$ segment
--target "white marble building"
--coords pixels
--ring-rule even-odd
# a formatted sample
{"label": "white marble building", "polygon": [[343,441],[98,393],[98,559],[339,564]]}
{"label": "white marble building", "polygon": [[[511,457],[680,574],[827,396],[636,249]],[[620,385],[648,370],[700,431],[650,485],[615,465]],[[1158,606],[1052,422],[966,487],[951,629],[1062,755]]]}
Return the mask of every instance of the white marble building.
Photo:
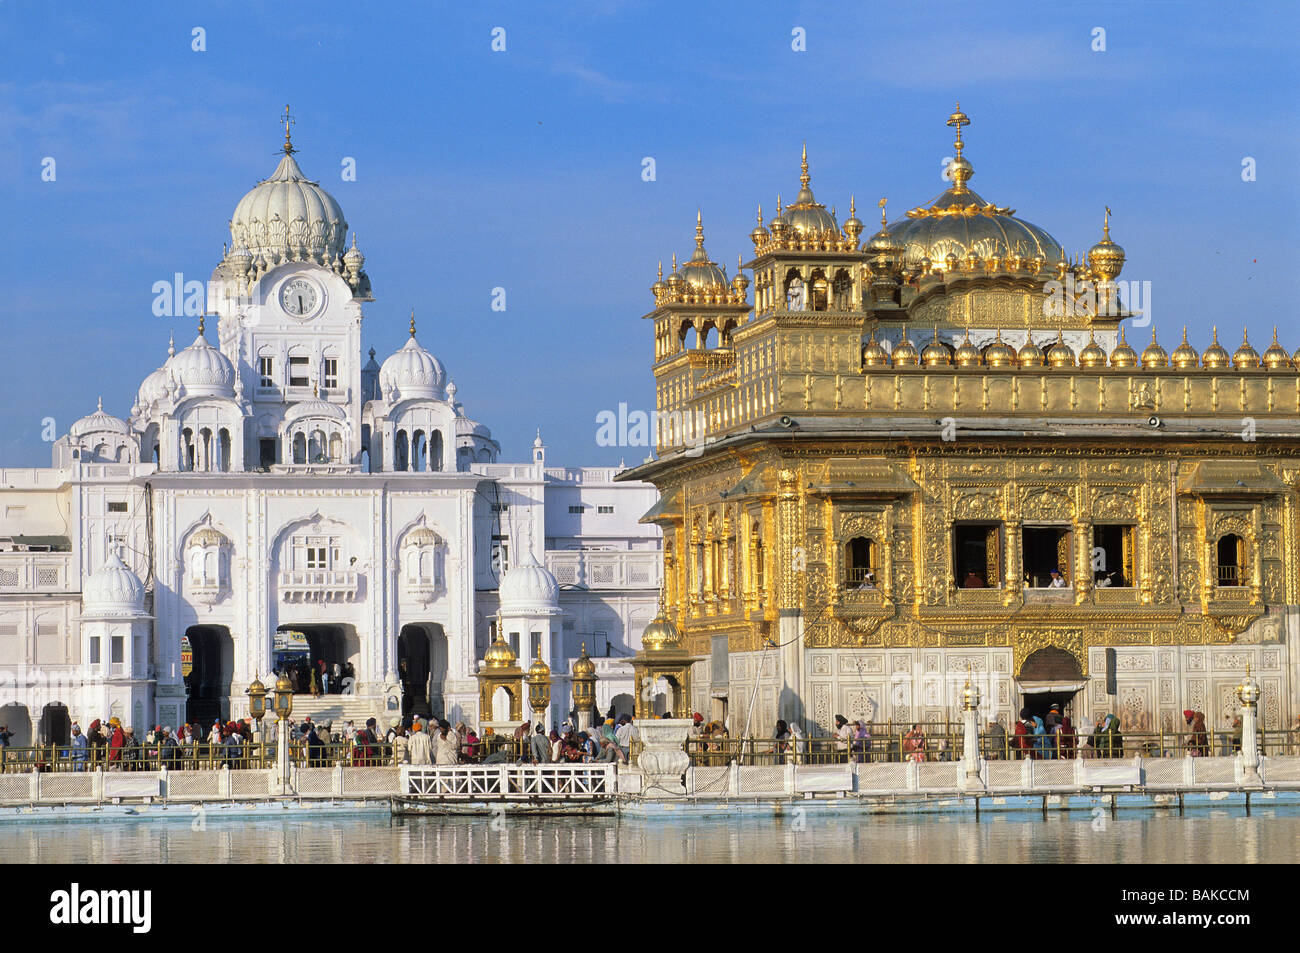
{"label": "white marble building", "polygon": [[[299,694],[295,710],[386,716],[413,709],[478,723],[476,670],[501,612],[526,669],[539,617],[548,619],[544,649],[557,680],[552,714],[568,712],[567,672],[584,643],[601,668],[600,701],[631,709],[629,658],[656,606],[661,571],[659,530],[637,520],[658,498],[653,486],[613,482],[617,468],[548,468],[540,432],[527,463],[506,463],[488,428],[467,417],[445,366],[418,341],[413,314],[407,344],[382,362],[363,357],[363,307],[373,300],[364,260],[334,197],[302,174],[286,136],[285,154],[272,175],[240,199],[230,223],[231,246],[214,272],[198,334],[145,379],[125,420],[99,410],[78,421],[55,444],[50,469],[0,469],[0,724],[9,723],[16,744],[62,739],[69,721],[116,715],[136,726],[239,716],[247,710],[244,688],[282,659],[353,666],[349,694],[317,700]],[[530,602],[522,618],[511,604],[510,570],[542,581],[553,605],[535,606],[536,586],[514,585]]]}

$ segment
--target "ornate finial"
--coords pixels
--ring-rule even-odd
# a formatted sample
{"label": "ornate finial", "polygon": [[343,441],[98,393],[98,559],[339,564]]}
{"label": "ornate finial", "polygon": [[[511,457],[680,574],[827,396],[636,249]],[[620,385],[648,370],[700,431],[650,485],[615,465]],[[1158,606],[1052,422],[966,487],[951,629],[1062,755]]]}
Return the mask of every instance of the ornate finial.
{"label": "ornate finial", "polygon": [[376,355],[376,351],[373,347],[369,349],[369,357],[373,360]]}
{"label": "ornate finial", "polygon": [[1215,346],[1218,344],[1217,337],[1217,325],[1214,325],[1212,331],[1212,342]]}
{"label": "ornate finial", "polygon": [[290,130],[291,125],[295,124],[295,119],[291,116],[289,111],[290,107],[286,104],[283,116],[281,120],[284,126],[285,132],[285,138],[283,150],[286,155],[290,155],[296,151],[292,145],[291,141]]}
{"label": "ornate finial", "polygon": [[854,194],[851,194],[850,211],[850,218],[856,217],[855,196]]}
{"label": "ornate finial", "polygon": [[1187,333],[1187,326],[1183,324],[1182,331],[1182,344],[1188,344]]}
{"label": "ornate finial", "polygon": [[1279,343],[1277,333],[1277,327],[1278,326],[1274,325],[1273,330],[1273,342],[1272,342],[1274,346],[1279,346]]}
{"label": "ornate finial", "polygon": [[1119,343],[1127,345],[1126,338],[1126,331],[1125,327],[1121,323],[1120,328],[1120,334]]}
{"label": "ornate finial", "polygon": [[657,276],[658,280],[662,281],[663,274],[662,269],[662,259],[658,263],[658,267]]}
{"label": "ornate finial", "polygon": [[672,255],[672,272],[675,274],[678,268],[676,255],[675,251]]}
{"label": "ornate finial", "polygon": [[200,314],[198,325],[198,333],[201,338],[205,334],[205,329],[204,316]]}
{"label": "ornate finial", "polygon": [[1243,345],[1249,346],[1247,328],[1243,324]]}
{"label": "ornate finial", "polygon": [[175,355],[174,340],[174,334],[169,334],[169,339],[168,354],[169,358]]}
{"label": "ornate finial", "polygon": [[412,309],[410,317],[409,332],[411,338],[414,338],[416,334],[415,315],[414,309]]}
{"label": "ornate finial", "polygon": [[956,111],[952,113],[945,124],[956,129],[956,135],[954,146],[956,153],[956,158],[961,158],[964,145],[962,138],[962,127],[970,124],[969,118],[960,109],[960,103],[956,102]]}
{"label": "ornate finial", "polygon": [[704,239],[703,235],[702,218],[701,212],[697,207],[697,221],[695,231],[695,240],[697,249],[703,248]]}
{"label": "ornate finial", "polygon": [[737,273],[739,274],[743,269],[743,255],[738,252],[738,258]]}
{"label": "ornate finial", "polygon": [[763,224],[762,206],[759,203],[757,211],[757,223],[760,228]]}
{"label": "ornate finial", "polygon": [[806,141],[804,141],[801,162],[801,170],[800,181],[803,188],[809,188],[810,179],[809,168],[807,158]]}
{"label": "ornate finial", "polygon": [[313,394],[313,398],[319,398],[319,387],[317,381],[313,380],[312,384]]}
{"label": "ornate finial", "polygon": [[1109,230],[1109,217],[1111,213],[1111,209],[1107,206],[1105,207],[1104,230],[1104,241],[1110,241]]}
{"label": "ornate finial", "polygon": [[97,411],[102,413],[102,395],[98,397],[97,404]]}
{"label": "ornate finial", "polygon": [[883,197],[877,202],[881,210],[881,220],[882,228],[886,227],[887,221],[886,210],[887,198]]}

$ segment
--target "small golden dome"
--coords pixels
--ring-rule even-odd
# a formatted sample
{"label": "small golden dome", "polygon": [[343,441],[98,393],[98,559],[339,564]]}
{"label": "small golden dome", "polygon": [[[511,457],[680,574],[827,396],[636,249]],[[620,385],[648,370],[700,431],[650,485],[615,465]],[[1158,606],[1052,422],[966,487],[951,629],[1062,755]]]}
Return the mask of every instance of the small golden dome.
{"label": "small golden dome", "polygon": [[1064,342],[1060,331],[1058,331],[1058,339],[1048,350],[1046,356],[1048,364],[1054,368],[1075,367],[1075,352]]}
{"label": "small golden dome", "polygon": [[1148,369],[1163,368],[1168,366],[1168,355],[1164,348],[1159,345],[1153,328],[1152,341],[1142,352],[1141,361],[1142,367]]}
{"label": "small golden dome", "polygon": [[905,329],[903,329],[901,342],[893,348],[890,356],[895,367],[906,366],[917,366],[919,362],[919,355],[913,343],[908,340]]}
{"label": "small golden dome", "polygon": [[509,644],[505,642],[500,633],[498,633],[495,641],[490,645],[485,654],[484,659],[485,667],[489,669],[506,669],[514,666],[518,659]]}
{"label": "small golden dome", "polygon": [[1094,334],[1090,328],[1090,335],[1088,344],[1079,353],[1078,360],[1079,366],[1083,368],[1097,368],[1106,366],[1106,355],[1103,349],[1095,341]]}
{"label": "small golden dome", "polygon": [[572,673],[574,678],[594,678],[596,670],[595,665],[588,655],[585,642],[583,642],[580,657],[574,662]]}
{"label": "small golden dome", "polygon": [[1277,330],[1275,325],[1271,346],[1264,353],[1262,360],[1265,366],[1273,370],[1288,369],[1292,367],[1290,356],[1280,345],[1277,338]]}
{"label": "small golden dome", "polygon": [[1112,367],[1121,368],[1135,368],[1138,364],[1138,354],[1127,344],[1124,327],[1121,326],[1118,344],[1111,352],[1110,361]]}
{"label": "small golden dome", "polygon": [[1044,363],[1044,356],[1042,351],[1033,343],[1032,338],[1027,338],[1026,343],[1017,351],[1017,361],[1020,367],[1041,367]]}
{"label": "small golden dome", "polygon": [[862,355],[862,364],[864,368],[888,367],[891,363],[889,353],[876,341],[874,327],[870,334],[869,341],[864,347]]}
{"label": "small golden dome", "polygon": [[1217,342],[1217,327],[1215,325],[1212,336],[1212,344],[1207,348],[1202,356],[1202,365],[1208,369],[1224,369],[1228,367],[1230,362],[1230,357],[1227,351]]}
{"label": "small golden dome", "polygon": [[548,680],[551,675],[551,668],[541,659],[540,654],[534,660],[527,673],[527,678],[531,681],[537,681]]}
{"label": "small golden dome", "polygon": [[1124,249],[1109,238],[1109,207],[1106,211],[1103,239],[1089,250],[1087,261],[1090,269],[1099,278],[1106,281],[1111,281],[1119,275],[1126,259]]}
{"label": "small golden dome", "polygon": [[667,286],[663,279],[662,262],[659,262],[657,278],[651,288],[653,294],[657,300],[666,292]]}
{"label": "small golden dome", "polygon": [[1001,368],[1015,367],[1016,363],[1016,351],[1003,341],[999,329],[996,333],[995,341],[988,345],[984,352],[984,360],[987,366]]}
{"label": "small golden dome", "polygon": [[261,681],[259,677],[255,675],[255,678],[246,691],[247,695],[258,695],[265,696],[267,692],[265,686]]}
{"label": "small golden dome", "polygon": [[1186,325],[1183,329],[1182,341],[1171,355],[1171,363],[1175,368],[1184,369],[1193,369],[1198,367],[1200,362],[1200,354],[1188,343]]}
{"label": "small golden dome", "polygon": [[967,330],[963,343],[957,349],[955,353],[955,362],[958,367],[978,367],[982,362],[983,356],[978,348],[973,345],[969,338],[969,331]]}
{"label": "small golden dome", "polygon": [[1232,366],[1236,369],[1251,369],[1260,367],[1261,362],[1258,354],[1248,341],[1247,330],[1243,327],[1243,341],[1232,356]]}
{"label": "small golden dome", "polygon": [[293,694],[293,684],[287,675],[280,675],[275,684],[275,692],[283,694],[286,693]]}
{"label": "small golden dome", "polygon": [[750,233],[751,240],[756,248],[764,245],[770,236],[770,234],[763,224],[761,204],[758,208],[757,221],[756,227]]}
{"label": "small golden dome", "polygon": [[923,350],[921,354],[921,363],[927,367],[934,367],[947,366],[951,364],[951,351],[938,340],[936,327],[932,341]]}
{"label": "small golden dome", "polygon": [[643,652],[660,652],[679,647],[681,643],[681,636],[676,627],[666,615],[661,605],[659,612],[653,620],[647,625],[642,634]]}

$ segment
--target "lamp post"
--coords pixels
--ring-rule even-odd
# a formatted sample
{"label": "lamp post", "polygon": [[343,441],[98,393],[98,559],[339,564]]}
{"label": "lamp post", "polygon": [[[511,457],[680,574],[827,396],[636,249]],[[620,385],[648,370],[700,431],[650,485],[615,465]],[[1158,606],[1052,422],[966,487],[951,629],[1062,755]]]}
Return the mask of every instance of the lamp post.
{"label": "lamp post", "polygon": [[273,694],[274,711],[278,719],[277,750],[277,763],[282,793],[289,793],[289,769],[287,720],[292,711],[293,699],[292,684],[286,675],[280,675],[275,684]]}
{"label": "lamp post", "polygon": [[980,786],[980,760],[978,746],[978,734],[977,713],[981,698],[978,685],[972,684],[970,666],[962,694],[963,708],[963,752],[962,759],[964,763],[963,787]]}
{"label": "lamp post", "polygon": [[544,727],[550,728],[549,708],[551,697],[551,671],[548,665],[541,659],[539,647],[537,656],[529,669],[525,680],[528,687],[529,703],[535,718],[540,717],[543,721]]}
{"label": "lamp post", "polygon": [[582,646],[580,658],[573,665],[571,678],[573,703],[576,711],[577,726],[578,730],[588,730],[591,726],[591,710],[595,702],[595,689],[596,681],[595,666],[588,654],[584,642]]}
{"label": "lamp post", "polygon": [[259,676],[255,672],[255,678],[246,691],[246,694],[249,698],[249,715],[257,724],[257,738],[258,742],[264,742],[262,720],[266,713],[266,701],[267,691]]}
{"label": "lamp post", "polygon": [[1263,782],[1258,770],[1260,760],[1257,736],[1257,708],[1260,695],[1259,685],[1250,673],[1250,667],[1248,662],[1245,676],[1234,692],[1240,701],[1242,712],[1242,725],[1241,754],[1243,766],[1243,786],[1254,788],[1263,787]]}

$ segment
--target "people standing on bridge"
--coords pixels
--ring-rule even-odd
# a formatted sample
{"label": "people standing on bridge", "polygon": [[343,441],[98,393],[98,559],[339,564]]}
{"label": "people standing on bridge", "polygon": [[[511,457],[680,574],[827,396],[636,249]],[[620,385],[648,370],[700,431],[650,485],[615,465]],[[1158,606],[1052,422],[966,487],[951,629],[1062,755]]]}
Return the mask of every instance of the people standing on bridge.
{"label": "people standing on bridge", "polygon": [[1188,757],[1200,757],[1209,755],[1209,742],[1203,712],[1191,710],[1184,710],[1183,714],[1189,735],[1187,750]]}
{"label": "people standing on bridge", "polygon": [[792,756],[792,763],[797,764],[803,763],[807,752],[807,744],[802,731],[797,722],[791,722],[789,726],[789,731],[791,740],[790,745]]}
{"label": "people standing on bridge", "polygon": [[619,718],[615,733],[615,737],[624,757],[625,761],[630,759],[630,749],[636,734],[636,729],[633,723],[633,717],[629,714],[624,714]]}
{"label": "people standing on bridge", "polygon": [[169,770],[175,770],[178,766],[178,760],[180,753],[179,745],[170,726],[164,726],[161,731],[161,738],[158,745],[160,763]]}
{"label": "people standing on bridge", "polygon": [[773,749],[775,757],[775,763],[784,765],[789,748],[790,734],[786,721],[778,719],[773,731],[774,744]]}
{"label": "people standing on bridge", "polygon": [[438,723],[438,732],[434,740],[434,763],[440,765],[454,765],[459,763],[459,740],[452,731],[450,723],[441,718]]}
{"label": "people standing on bridge", "polygon": [[550,746],[542,724],[537,723],[533,734],[529,740],[528,758],[530,763],[535,764],[550,763]]}
{"label": "people standing on bridge", "polygon": [[85,771],[88,758],[88,741],[86,737],[81,731],[79,724],[74,722],[71,729],[72,734],[71,743],[71,758],[74,766],[73,771]]}
{"label": "people standing on bridge", "polygon": [[1057,744],[1060,758],[1071,759],[1076,758],[1077,738],[1077,733],[1073,726],[1069,716],[1062,716],[1061,722],[1057,730]]}
{"label": "people standing on bridge", "polygon": [[412,732],[408,744],[409,757],[411,765],[428,765],[433,763],[432,739],[426,731],[423,723],[418,720],[412,724]]}
{"label": "people standing on bridge", "polygon": [[913,724],[911,730],[904,736],[903,749],[905,760],[916,762],[924,762],[926,758],[926,737],[919,724]]}
{"label": "people standing on bridge", "polygon": [[409,762],[409,740],[405,729],[401,725],[399,720],[392,739],[393,765],[398,766]]}
{"label": "people standing on bridge", "polygon": [[1021,710],[1017,721],[1014,727],[1014,747],[1017,759],[1021,760],[1031,757],[1033,724],[1028,708]]}
{"label": "people standing on bridge", "polygon": [[1096,753],[1096,757],[1103,758],[1122,758],[1122,736],[1117,718],[1112,714],[1105,714],[1100,716],[1092,735],[1092,745]]}
{"label": "people standing on bridge", "polygon": [[118,718],[113,717],[109,719],[110,734],[107,746],[107,758],[110,769],[121,769],[122,749],[125,743],[125,735]]}

